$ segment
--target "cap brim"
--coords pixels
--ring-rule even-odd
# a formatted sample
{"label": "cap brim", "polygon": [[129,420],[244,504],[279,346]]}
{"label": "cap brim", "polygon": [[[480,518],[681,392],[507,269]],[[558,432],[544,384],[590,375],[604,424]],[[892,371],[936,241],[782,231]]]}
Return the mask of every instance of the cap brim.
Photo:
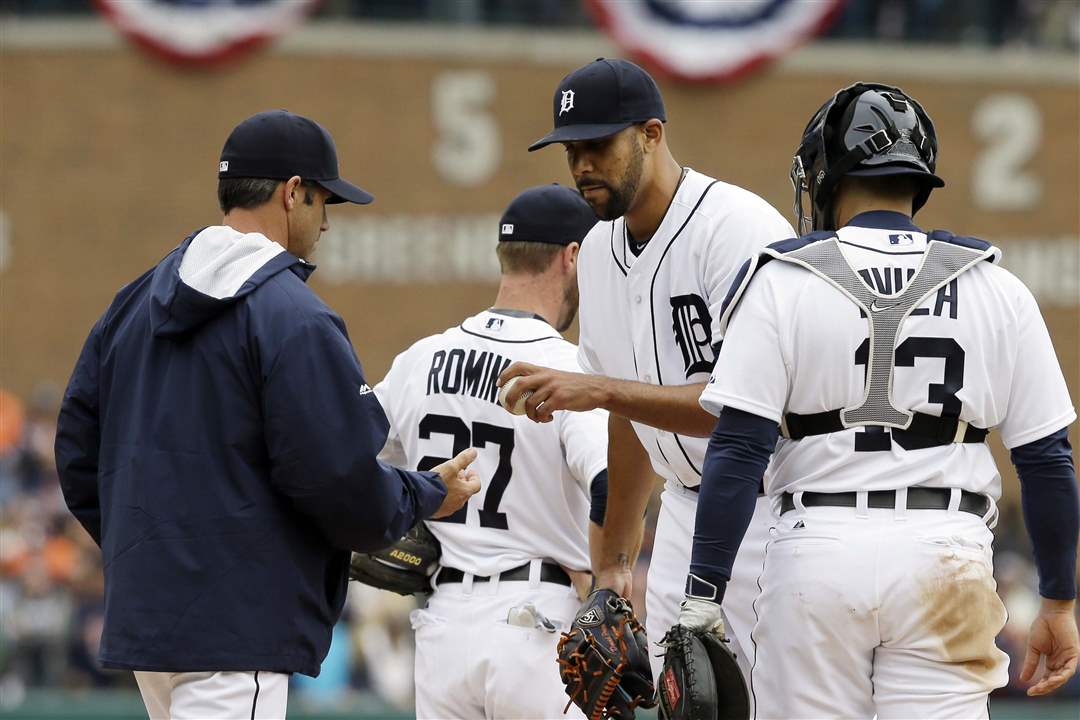
{"label": "cap brim", "polygon": [[849,175],[866,177],[877,176],[885,176],[906,175],[919,177],[932,187],[941,188],[945,186],[945,181],[936,175],[917,167],[897,164],[866,167],[860,167],[845,174]]}
{"label": "cap brim", "polygon": [[531,152],[551,144],[565,142],[585,141],[599,139],[610,136],[634,124],[633,120],[619,123],[595,124],[584,124],[564,126],[555,129],[550,133],[528,147],[528,151]]}
{"label": "cap brim", "polygon": [[341,178],[330,180],[316,180],[318,184],[332,194],[331,198],[327,200],[328,204],[342,203],[347,202],[363,205],[371,203],[374,199],[373,195]]}

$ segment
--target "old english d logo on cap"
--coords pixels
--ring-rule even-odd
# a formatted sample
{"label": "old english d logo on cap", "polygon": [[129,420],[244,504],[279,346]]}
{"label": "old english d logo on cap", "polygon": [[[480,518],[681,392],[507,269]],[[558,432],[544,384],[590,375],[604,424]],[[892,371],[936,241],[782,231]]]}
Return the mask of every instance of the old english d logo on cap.
{"label": "old english d logo on cap", "polygon": [[561,106],[559,113],[560,116],[574,107],[574,90],[562,90]]}
{"label": "old english d logo on cap", "polygon": [[553,131],[528,147],[532,151],[553,143],[595,140],[608,137],[634,124],[652,119],[666,121],[666,114],[659,90],[654,80],[645,70],[627,60],[599,58],[595,61],[575,70],[562,79],[553,96]]}

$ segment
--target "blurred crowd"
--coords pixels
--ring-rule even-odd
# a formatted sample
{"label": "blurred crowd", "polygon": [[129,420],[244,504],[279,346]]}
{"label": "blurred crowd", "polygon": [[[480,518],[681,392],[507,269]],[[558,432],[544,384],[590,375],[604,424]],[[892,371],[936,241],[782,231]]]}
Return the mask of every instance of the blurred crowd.
{"label": "blurred crowd", "polygon": [[[104,670],[97,659],[102,626],[104,586],[100,550],[66,508],[58,483],[53,451],[61,389],[53,384],[40,384],[25,399],[0,388],[0,711],[20,704],[31,689],[136,688],[132,673]],[[318,679],[296,677],[293,699],[299,706],[330,707],[350,704],[360,694],[377,696],[389,706],[407,710],[412,704],[412,642],[409,613],[415,606],[415,600],[352,584],[344,616],[335,631],[333,646]]]}
{"label": "blurred crowd", "polygon": [[[103,582],[99,549],[65,509],[52,456],[60,389],[52,384],[41,384],[25,399],[0,389],[0,697],[5,705],[17,705],[29,688],[135,688],[131,673],[104,671],[96,661],[103,611]],[[413,646],[409,615],[417,603],[413,600],[352,583],[345,614],[335,631],[332,649],[318,678],[295,677],[290,702],[299,707],[332,709],[353,706],[358,696],[376,697],[389,707],[407,711],[412,705]],[[1023,656],[1027,630],[1038,609],[1035,571],[1016,502],[1003,505],[1003,516],[996,530],[996,576],[1010,616],[998,643],[1012,656],[1010,685],[998,694],[1019,695],[1024,693],[1016,678]],[[643,608],[645,579],[655,517],[652,511],[635,581],[634,607]],[[1080,697],[1079,677],[1060,693],[1068,697]]]}
{"label": "blurred crowd", "polygon": [[[997,47],[1007,45],[1080,50],[1080,3],[1075,0],[848,0],[827,36],[854,40],[871,39],[952,44],[968,44]],[[593,22],[583,0],[368,0],[323,0],[315,13],[322,17],[401,21],[554,27],[589,27]],[[92,0],[0,0],[0,12],[31,15],[60,14],[86,14],[94,11]],[[252,0],[159,0],[176,4],[241,3]]]}

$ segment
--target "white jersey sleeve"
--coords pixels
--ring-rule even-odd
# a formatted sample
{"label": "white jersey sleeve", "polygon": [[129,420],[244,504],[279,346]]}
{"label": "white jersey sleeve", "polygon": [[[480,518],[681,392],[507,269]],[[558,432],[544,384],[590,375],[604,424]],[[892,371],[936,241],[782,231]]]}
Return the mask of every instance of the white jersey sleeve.
{"label": "white jersey sleeve", "polygon": [[1016,288],[1016,319],[1018,335],[1011,387],[1004,420],[999,427],[1003,444],[1010,449],[1040,439],[1069,425],[1078,417],[1071,403],[1063,374],[1049,334],[1036,302],[1029,289],[1013,276]]}
{"label": "white jersey sleeve", "polygon": [[[598,409],[587,412],[559,411],[555,417],[565,462],[571,474],[588,494],[592,479],[607,467],[607,434],[608,412]],[[580,351],[575,353],[571,344],[552,344],[544,361],[549,367],[569,372],[582,372],[579,363]]]}
{"label": "white jersey sleeve", "polygon": [[705,258],[703,286],[708,294],[706,300],[712,320],[712,336],[715,344],[721,339],[718,326],[723,302],[736,274],[744,262],[770,244],[795,237],[795,233],[792,227],[775,208],[759,197],[748,192],[742,192],[739,203],[733,203],[731,210],[718,219],[716,229],[711,235],[713,242]]}
{"label": "white jersey sleeve", "polygon": [[[708,412],[718,416],[725,405],[780,423],[787,402],[790,383],[788,351],[783,341],[782,314],[778,312],[772,287],[776,274],[788,275],[777,262],[758,271],[732,316],[713,373],[700,398],[700,404]],[[787,281],[803,280],[797,269]]]}
{"label": "white jersey sleeve", "polygon": [[588,374],[603,375],[612,375],[611,370],[605,370],[601,363],[601,354],[595,344],[604,338],[603,328],[598,327],[599,315],[588,311],[592,309],[587,296],[597,282],[589,276],[603,272],[602,251],[608,248],[613,224],[605,222],[596,224],[583,240],[578,257],[577,271],[579,288],[585,288],[586,298],[578,313],[579,331],[576,361],[578,368]]}
{"label": "white jersey sleeve", "polygon": [[608,413],[601,409],[588,412],[563,412],[559,430],[566,462],[572,474],[588,493],[592,479],[607,467],[607,439]]}

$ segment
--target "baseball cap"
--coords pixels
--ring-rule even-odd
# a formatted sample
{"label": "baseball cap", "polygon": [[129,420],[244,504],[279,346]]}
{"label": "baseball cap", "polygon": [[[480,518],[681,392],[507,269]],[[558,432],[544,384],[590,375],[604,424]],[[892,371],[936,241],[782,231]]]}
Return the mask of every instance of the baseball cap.
{"label": "baseball cap", "polygon": [[352,202],[358,204],[369,204],[374,198],[371,194],[340,177],[335,144],[327,131],[311,119],[283,110],[270,110],[253,115],[236,126],[227,138],[220,157],[218,178],[259,178],[283,180],[296,176],[316,183],[331,193],[328,203]]}
{"label": "baseball cap", "polygon": [[598,221],[594,211],[576,190],[555,183],[526,189],[514,198],[507,207],[500,221],[499,242],[518,241],[539,242],[566,246],[572,242],[580,242]]}
{"label": "baseball cap", "polygon": [[555,91],[553,102],[554,130],[527,148],[530,152],[554,143],[597,139],[610,136],[633,124],[655,118],[666,122],[666,114],[662,98],[654,80],[644,69],[626,60],[599,58],[565,76]]}

